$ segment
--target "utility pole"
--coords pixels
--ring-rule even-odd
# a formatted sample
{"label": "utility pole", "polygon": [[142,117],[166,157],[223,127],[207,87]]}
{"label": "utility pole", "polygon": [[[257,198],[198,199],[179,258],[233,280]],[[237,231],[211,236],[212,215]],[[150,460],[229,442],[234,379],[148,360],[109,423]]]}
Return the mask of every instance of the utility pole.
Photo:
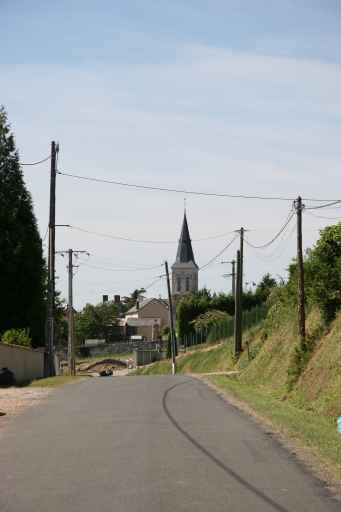
{"label": "utility pole", "polygon": [[233,260],[231,261],[232,267],[232,275],[231,273],[232,279],[232,294],[235,299],[236,282],[235,266],[236,262],[237,261]]}
{"label": "utility pole", "polygon": [[69,374],[73,376],[75,375],[75,361],[74,338],[74,321],[73,298],[73,250],[69,248],[68,253],[68,360]]}
{"label": "utility pole", "polygon": [[235,303],[234,326],[234,350],[235,356],[239,356],[241,349],[241,299],[240,294],[241,286],[240,288],[241,272],[241,263],[240,250],[237,250],[237,269],[236,278]]}
{"label": "utility pole", "polygon": [[243,227],[241,227],[239,231],[240,235],[240,285],[241,299],[242,301],[243,283],[243,273],[244,253],[244,233],[245,231]]}
{"label": "utility pole", "polygon": [[51,376],[55,374],[54,359],[54,337],[55,331],[54,327],[55,299],[55,213],[56,191],[56,159],[59,147],[53,140],[51,143],[51,160],[50,183],[50,202],[49,219],[48,268],[47,310],[46,333],[46,342],[47,358],[45,372],[47,376]]}
{"label": "utility pole", "polygon": [[169,274],[168,263],[169,262],[165,261],[165,268],[167,281],[167,285],[169,305],[170,326],[171,338],[171,346],[172,368],[172,375],[175,375],[176,371],[176,353],[174,325],[173,306],[171,292]]}
{"label": "utility pole", "polygon": [[298,283],[298,315],[299,333],[300,343],[304,345],[305,339],[305,298],[304,275],[303,255],[302,240],[302,211],[304,207],[302,203],[302,198],[299,196],[294,202],[294,206],[296,210],[297,216],[297,261]]}
{"label": "utility pole", "polygon": [[68,273],[68,363],[69,375],[74,376],[76,372],[75,367],[75,353],[74,330],[74,319],[73,296],[73,268],[77,267],[73,263],[73,255],[77,255],[83,253],[89,255],[88,251],[83,251],[70,249],[67,251],[58,251],[57,253],[63,256],[66,254],[68,255],[68,267],[67,265]]}
{"label": "utility pole", "polygon": [[221,263],[223,264],[228,263],[232,265],[232,273],[222,275],[224,276],[222,277],[231,277],[232,279],[232,295],[235,299],[236,282],[235,267],[236,261],[234,260],[230,261],[222,261]]}
{"label": "utility pole", "polygon": [[242,349],[242,326],[243,304],[243,278],[244,256],[244,238],[245,230],[242,226],[237,232],[240,234],[240,240],[239,259],[240,259],[238,268],[238,256],[237,259],[237,274],[236,295],[236,299],[235,303],[238,304],[238,326],[237,330],[238,334],[238,355]]}

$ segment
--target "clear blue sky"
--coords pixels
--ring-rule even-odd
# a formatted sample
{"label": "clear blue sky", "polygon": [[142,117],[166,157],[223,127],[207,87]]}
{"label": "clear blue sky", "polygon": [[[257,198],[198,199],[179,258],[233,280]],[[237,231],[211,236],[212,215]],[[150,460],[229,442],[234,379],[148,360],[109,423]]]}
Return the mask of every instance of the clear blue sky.
{"label": "clear blue sky", "polygon": [[[64,0],[58,2],[2,0],[0,4],[1,29],[1,66],[0,97],[8,112],[23,162],[47,155],[52,138],[60,142],[60,168],[82,174],[142,183],[236,193],[265,194],[334,198],[340,196],[341,130],[341,5],[338,0],[282,1],[128,1],[124,2]],[[57,223],[69,223],[86,229],[135,238],[173,240],[178,239],[183,213],[183,195],[135,191],[110,186],[76,182],[59,175],[57,193]],[[243,225],[250,230],[248,238],[255,243],[267,241],[280,226],[291,204],[219,199],[206,199],[187,196],[188,216],[192,238],[200,238],[230,231]],[[87,249],[91,252],[90,265],[101,267],[133,267],[155,265],[167,258],[171,264],[175,258],[176,244],[149,245],[120,242],[59,228],[57,235],[57,249]],[[159,271],[113,272],[80,264],[75,282],[76,307],[100,300],[102,293],[128,293],[136,287],[150,284]],[[266,271],[284,276],[290,259],[295,253],[295,237],[292,231],[291,236],[263,253],[246,249],[246,280],[258,280]],[[25,169],[25,179],[32,194],[40,230],[44,235],[48,218],[48,169],[46,165]],[[201,266],[223,247],[231,235],[224,238],[194,244],[196,259]],[[200,275],[200,283],[218,291],[228,288],[229,282],[221,277],[223,266],[217,263]],[[319,230],[329,221],[307,215],[303,218],[305,247],[315,242]],[[66,263],[60,260],[58,264],[58,287],[66,294]],[[150,290],[151,295],[165,294],[165,282]],[[337,217],[339,210],[326,210],[323,215]],[[223,259],[232,259],[236,249],[235,244]]]}

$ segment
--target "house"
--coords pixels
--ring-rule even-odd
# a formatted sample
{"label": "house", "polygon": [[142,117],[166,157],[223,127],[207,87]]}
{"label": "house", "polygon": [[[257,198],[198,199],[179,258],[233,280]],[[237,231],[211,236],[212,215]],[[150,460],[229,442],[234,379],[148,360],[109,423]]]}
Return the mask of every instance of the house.
{"label": "house", "polygon": [[137,335],[143,336],[145,339],[154,341],[160,339],[162,331],[164,327],[169,327],[169,309],[167,300],[158,298],[143,298],[137,301],[136,305],[131,308],[127,311],[125,317],[120,322],[121,326],[124,328],[126,336]]}

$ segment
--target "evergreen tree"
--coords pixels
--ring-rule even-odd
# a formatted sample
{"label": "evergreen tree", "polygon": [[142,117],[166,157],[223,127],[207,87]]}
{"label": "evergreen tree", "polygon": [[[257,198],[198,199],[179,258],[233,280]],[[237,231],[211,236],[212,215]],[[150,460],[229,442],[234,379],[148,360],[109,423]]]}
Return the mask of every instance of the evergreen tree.
{"label": "evergreen tree", "polygon": [[40,346],[44,344],[45,290],[45,279],[46,275],[42,249],[42,244],[33,210],[31,196],[25,186],[13,135],[10,130],[6,113],[3,106],[0,110],[0,285],[1,297],[0,320],[0,336],[5,331],[12,328],[23,328],[28,330],[34,346]]}

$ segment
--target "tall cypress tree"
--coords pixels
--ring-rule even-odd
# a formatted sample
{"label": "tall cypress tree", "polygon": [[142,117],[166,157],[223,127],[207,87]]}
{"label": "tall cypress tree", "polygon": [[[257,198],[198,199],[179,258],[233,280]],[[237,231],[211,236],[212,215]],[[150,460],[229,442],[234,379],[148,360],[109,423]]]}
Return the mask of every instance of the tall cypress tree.
{"label": "tall cypress tree", "polygon": [[14,138],[9,126],[5,110],[1,106],[0,111],[0,292],[1,296],[0,315],[0,336],[6,330],[12,328],[27,328],[35,346],[42,346],[44,342],[45,291],[45,265],[42,250],[42,241],[39,234],[33,209],[31,196],[26,187],[24,182]]}

